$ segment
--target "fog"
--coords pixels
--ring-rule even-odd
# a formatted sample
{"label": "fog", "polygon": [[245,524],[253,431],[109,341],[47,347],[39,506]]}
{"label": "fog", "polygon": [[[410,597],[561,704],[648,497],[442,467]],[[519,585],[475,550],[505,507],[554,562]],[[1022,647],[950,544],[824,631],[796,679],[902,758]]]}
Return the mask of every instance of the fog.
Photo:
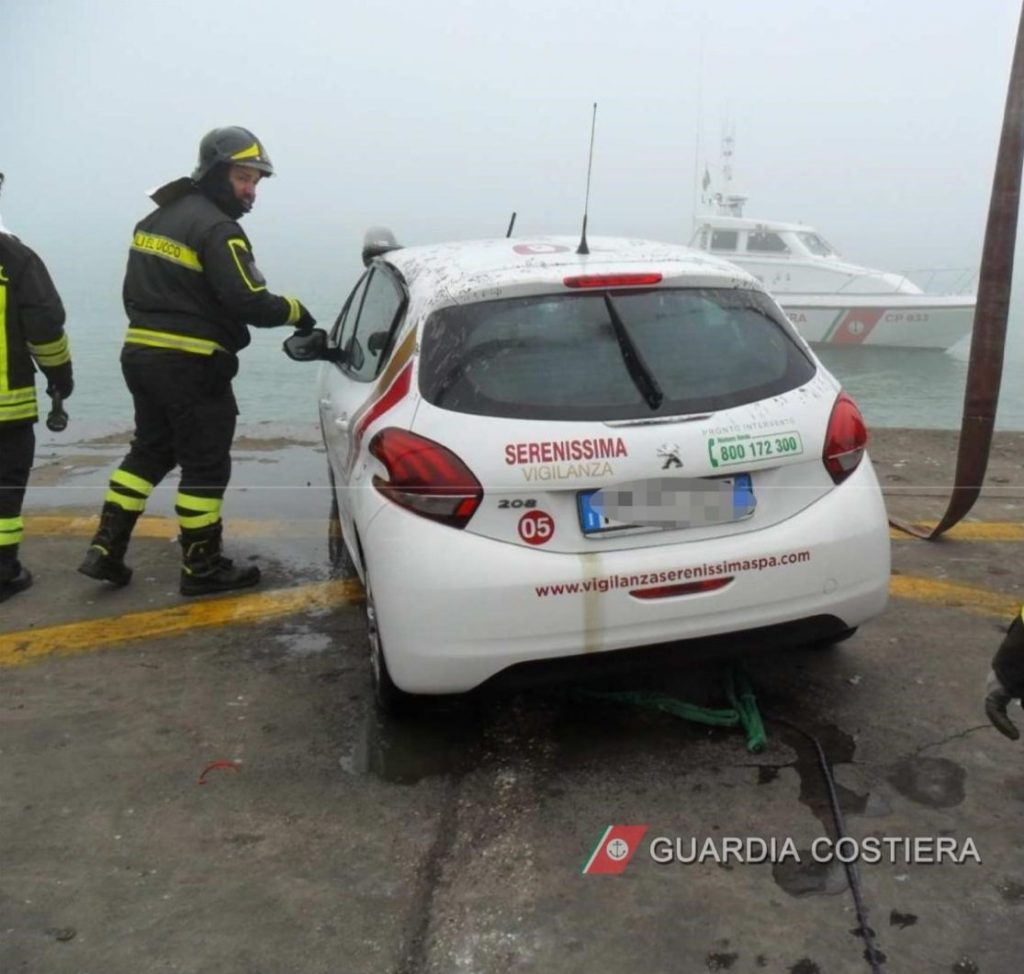
{"label": "fog", "polygon": [[181,0],[172,5],[123,0],[4,0],[0,7],[0,167],[8,176],[1,205],[5,223],[46,258],[71,310],[119,309],[119,291],[131,226],[150,209],[145,190],[193,169],[199,137],[215,125],[242,124],[264,141],[279,174],[261,185],[257,206],[244,223],[273,290],[296,293],[325,318],[353,280],[364,228],[385,223],[406,243],[503,234],[514,209],[517,235],[578,231],[583,208],[592,102],[599,103],[589,222],[591,234],[628,234],[685,242],[691,234],[697,176],[717,162],[723,129],[736,134],[735,188],[749,194],[748,215],[813,223],[849,258],[894,269],[978,265],[1018,12],[1019,0],[942,4],[929,0],[868,0],[840,5],[807,0],[685,2],[681,0],[400,0],[391,4]]}

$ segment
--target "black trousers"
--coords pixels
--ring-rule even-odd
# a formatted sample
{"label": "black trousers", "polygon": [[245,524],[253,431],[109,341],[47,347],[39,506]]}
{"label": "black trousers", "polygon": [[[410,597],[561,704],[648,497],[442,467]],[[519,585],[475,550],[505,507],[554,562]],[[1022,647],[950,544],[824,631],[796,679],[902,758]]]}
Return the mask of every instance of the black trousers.
{"label": "black trousers", "polygon": [[34,424],[29,423],[0,423],[0,554],[5,547],[14,551],[21,538],[21,528],[20,519],[26,488],[34,457],[35,441]]}
{"label": "black trousers", "polygon": [[122,356],[122,372],[134,402],[135,430],[130,449],[119,469],[155,486],[177,465],[181,467],[180,494],[213,499],[223,497],[231,472],[230,448],[234,437],[238,410],[230,383],[238,362],[232,355],[204,356],[179,352],[146,350],[141,352],[128,352]]}

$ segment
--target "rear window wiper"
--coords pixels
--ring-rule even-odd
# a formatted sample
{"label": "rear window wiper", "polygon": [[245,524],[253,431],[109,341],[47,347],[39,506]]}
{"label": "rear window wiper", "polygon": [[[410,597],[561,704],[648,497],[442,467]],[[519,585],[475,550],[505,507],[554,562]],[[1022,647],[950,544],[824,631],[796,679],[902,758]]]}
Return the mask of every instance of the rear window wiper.
{"label": "rear window wiper", "polygon": [[651,409],[657,410],[665,398],[655,378],[629,334],[624,323],[615,306],[609,293],[605,291],[603,298],[629,375]]}

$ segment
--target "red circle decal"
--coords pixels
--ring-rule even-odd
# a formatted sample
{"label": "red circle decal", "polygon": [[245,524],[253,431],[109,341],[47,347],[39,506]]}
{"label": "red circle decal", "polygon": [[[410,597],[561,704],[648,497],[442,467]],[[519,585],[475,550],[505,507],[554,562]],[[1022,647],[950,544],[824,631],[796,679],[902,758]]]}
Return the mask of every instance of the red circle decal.
{"label": "red circle decal", "polygon": [[531,545],[542,545],[548,542],[553,536],[555,529],[555,522],[549,514],[541,511],[531,511],[524,514],[520,519],[518,525],[518,533],[522,540]]}

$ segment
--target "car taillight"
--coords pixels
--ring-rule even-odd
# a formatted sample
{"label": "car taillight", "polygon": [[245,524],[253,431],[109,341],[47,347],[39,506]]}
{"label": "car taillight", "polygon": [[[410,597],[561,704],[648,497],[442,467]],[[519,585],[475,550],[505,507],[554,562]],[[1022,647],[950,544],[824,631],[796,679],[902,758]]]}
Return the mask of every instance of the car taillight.
{"label": "car taillight", "polygon": [[566,287],[579,289],[594,288],[606,289],[633,286],[650,286],[661,282],[664,276],[659,272],[647,272],[643,273],[634,273],[568,276],[563,279],[563,283]]}
{"label": "car taillight", "polygon": [[845,393],[840,393],[833,407],[826,434],[823,455],[823,463],[835,484],[839,484],[852,474],[862,459],[868,440],[868,433],[859,409],[851,398]]}
{"label": "car taillight", "polygon": [[374,475],[372,484],[389,500],[418,515],[458,528],[464,528],[482,502],[484,492],[480,483],[457,455],[445,447],[429,439],[399,428],[386,428],[375,435],[368,446],[368,451],[383,464],[387,471],[387,479]]}

